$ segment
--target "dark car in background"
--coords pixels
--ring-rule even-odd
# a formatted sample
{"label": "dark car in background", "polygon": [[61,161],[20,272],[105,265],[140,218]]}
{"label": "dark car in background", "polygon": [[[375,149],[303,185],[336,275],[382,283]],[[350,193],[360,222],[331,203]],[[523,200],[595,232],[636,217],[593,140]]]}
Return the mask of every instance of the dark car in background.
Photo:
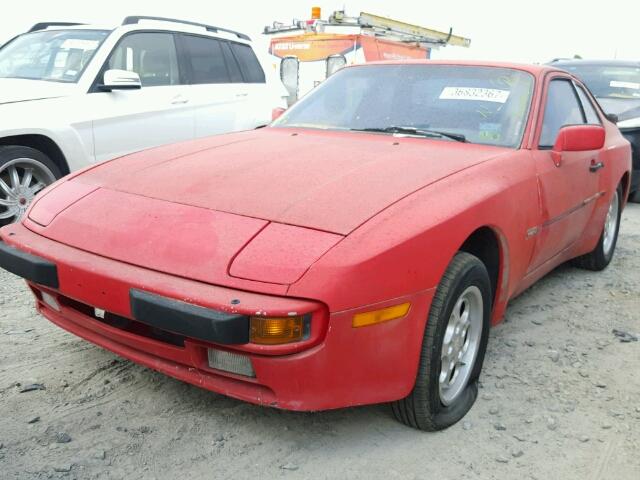
{"label": "dark car in background", "polygon": [[555,60],[551,62],[553,66],[566,70],[582,80],[594,95],[605,113],[616,115],[618,126],[626,139],[632,144],[633,158],[633,169],[630,193],[630,200],[640,204],[640,61],[605,60],[601,61],[573,59],[575,60]]}

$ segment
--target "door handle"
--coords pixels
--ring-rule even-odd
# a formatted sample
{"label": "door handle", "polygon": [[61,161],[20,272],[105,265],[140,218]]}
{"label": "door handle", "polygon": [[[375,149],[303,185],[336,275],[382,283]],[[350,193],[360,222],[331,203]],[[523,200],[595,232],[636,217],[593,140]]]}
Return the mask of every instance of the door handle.
{"label": "door handle", "polygon": [[594,160],[592,160],[589,168],[590,172],[596,173],[594,172],[596,172],[602,168],[604,168],[604,163],[602,162],[597,162]]}
{"label": "door handle", "polygon": [[189,99],[181,95],[178,95],[171,100],[171,104],[176,105],[185,104],[189,102]]}

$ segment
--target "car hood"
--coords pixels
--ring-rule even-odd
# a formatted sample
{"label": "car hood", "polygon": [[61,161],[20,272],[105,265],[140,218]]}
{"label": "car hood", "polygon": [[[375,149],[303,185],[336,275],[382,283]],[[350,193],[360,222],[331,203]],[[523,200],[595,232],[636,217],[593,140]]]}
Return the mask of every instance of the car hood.
{"label": "car hood", "polygon": [[396,201],[440,179],[511,150],[502,148],[420,138],[400,138],[388,135],[267,128],[256,131],[213,137],[196,142],[156,149],[115,160],[79,176],[77,181],[120,192],[254,218],[315,229],[345,235]]}
{"label": "car hood", "polygon": [[75,84],[47,81],[7,78],[0,78],[0,105],[4,104],[60,97],[70,95],[74,90]]}
{"label": "car hood", "polygon": [[195,280],[242,289],[253,289],[251,281],[288,286],[301,278],[309,267],[353,230],[396,201],[438,180],[509,150],[450,142],[357,133],[314,132],[268,128],[263,130],[221,136],[150,150],[111,161],[54,185],[34,202],[24,225],[48,238],[101,256]]}

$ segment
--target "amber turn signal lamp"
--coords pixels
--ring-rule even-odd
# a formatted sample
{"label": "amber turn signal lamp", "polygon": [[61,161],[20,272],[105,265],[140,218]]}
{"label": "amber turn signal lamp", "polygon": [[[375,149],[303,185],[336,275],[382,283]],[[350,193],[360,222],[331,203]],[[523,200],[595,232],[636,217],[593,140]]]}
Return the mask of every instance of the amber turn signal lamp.
{"label": "amber turn signal lamp", "polygon": [[354,315],[352,325],[355,328],[367,326],[376,324],[404,317],[408,312],[410,308],[410,302],[400,304],[373,311],[361,313]]}
{"label": "amber turn signal lamp", "polygon": [[304,316],[292,316],[288,317],[250,317],[250,342],[255,344],[268,345],[286,344],[303,340],[305,331],[304,324]]}

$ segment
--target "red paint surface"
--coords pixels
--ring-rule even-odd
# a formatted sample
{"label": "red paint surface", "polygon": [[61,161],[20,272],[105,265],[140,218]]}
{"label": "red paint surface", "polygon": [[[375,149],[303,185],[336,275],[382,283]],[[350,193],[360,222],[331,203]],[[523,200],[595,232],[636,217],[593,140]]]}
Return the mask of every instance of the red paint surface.
{"label": "red paint surface", "polygon": [[[45,229],[39,229],[41,234],[55,241],[108,258],[113,258],[131,264],[195,280],[212,283],[226,274],[230,259],[266,225],[266,221],[199,208],[103,189],[99,189],[69,207]],[[56,189],[53,193],[64,192],[73,182]],[[41,207],[37,206],[31,212],[31,218],[39,213]]]}
{"label": "red paint surface", "polygon": [[560,131],[553,150],[557,152],[564,152],[587,151],[597,150],[601,149],[604,144],[606,137],[606,132],[603,127],[594,125],[575,125],[562,128]]}
{"label": "red paint surface", "polygon": [[[33,221],[44,227],[48,226],[58,214],[71,205],[97,189],[97,187],[76,182],[65,182],[58,185],[37,197],[33,203],[37,204],[46,196],[47,200],[40,205],[35,212],[30,210],[29,216]],[[33,211],[33,206],[29,208]]]}
{"label": "red paint surface", "polygon": [[[121,355],[191,383],[252,402],[299,410],[312,410],[393,400],[404,397],[413,386],[424,328],[434,290],[459,247],[479,228],[489,229],[499,241],[500,268],[492,322],[499,322],[510,299],[559,264],[596,247],[613,191],[631,169],[630,147],[613,124],[603,117],[604,147],[593,151],[567,151],[575,139],[555,152],[537,149],[548,81],[569,75],[548,67],[497,65],[530,71],[536,78],[534,97],[521,148],[509,149],[414,138],[396,138],[374,134],[275,129],[226,135],[148,151],[111,161],[58,184],[31,209],[30,218],[50,222],[46,228],[30,220],[0,229],[3,241],[56,262],[61,286],[55,293],[130,318],[129,288],[138,288],[210,308],[281,316],[292,312],[312,314],[312,337],[301,343],[282,346],[243,345],[232,348],[250,356],[258,377],[249,380],[211,370],[206,365],[206,345],[191,340],[183,350],[112,328],[75,312],[65,311],[60,315],[39,305],[45,315],[60,326]],[[352,329],[353,314],[410,301],[412,310],[405,318],[365,328]],[[595,159],[606,167],[593,174],[588,168]]]}
{"label": "red paint surface", "polygon": [[314,131],[298,129],[267,128],[249,132],[208,138],[209,148],[170,160],[145,159],[137,154],[132,163],[125,157],[111,162],[82,176],[77,180],[107,189],[192,206],[342,234],[347,234],[392,203],[425,186],[458,171],[504,153],[511,153],[509,149],[416,138],[397,139],[389,136],[360,133]]}
{"label": "red paint surface", "polygon": [[312,264],[343,238],[343,236],[286,225],[271,223],[252,241],[244,248],[232,262],[229,273],[233,276],[259,281],[283,284],[291,284],[298,280]]}

